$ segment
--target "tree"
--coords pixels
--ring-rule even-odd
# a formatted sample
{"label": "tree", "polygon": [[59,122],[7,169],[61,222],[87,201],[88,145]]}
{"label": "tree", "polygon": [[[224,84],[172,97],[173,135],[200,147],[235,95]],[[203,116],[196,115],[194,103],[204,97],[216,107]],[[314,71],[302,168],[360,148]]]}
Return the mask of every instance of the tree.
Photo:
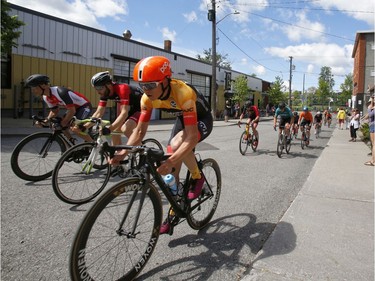
{"label": "tree", "polygon": [[353,89],[353,75],[354,74],[350,73],[345,76],[345,80],[344,81],[340,86],[341,93],[339,93],[337,97],[337,101],[338,105],[345,105],[349,98],[350,100],[352,95]]}
{"label": "tree", "polygon": [[316,96],[319,104],[324,105],[328,100],[332,94],[333,92],[333,87],[335,84],[331,70],[331,68],[326,66],[322,66],[318,82],[318,88],[316,92]]}
{"label": "tree", "polygon": [[11,53],[12,47],[17,47],[17,43],[14,41],[20,36],[21,32],[16,30],[21,26],[25,25],[23,22],[18,20],[17,16],[11,16],[8,14],[11,9],[8,4],[6,0],[1,0],[1,56],[5,56]]}
{"label": "tree", "polygon": [[271,88],[268,90],[269,102],[269,103],[273,104],[277,104],[282,101],[286,102],[287,100],[285,94],[282,90],[283,88],[283,83],[284,83],[281,77],[277,76],[274,78],[276,79],[274,83],[273,81]]}
{"label": "tree", "polygon": [[314,104],[315,102],[316,104],[316,98],[315,93],[317,92],[317,88],[315,87],[309,87],[306,91],[306,99],[304,103],[304,105],[310,106]]}
{"label": "tree", "polygon": [[249,90],[247,82],[247,77],[244,75],[240,75],[242,76],[239,76],[232,82],[234,93],[232,100],[236,101],[240,102],[245,100]]}
{"label": "tree", "polygon": [[[227,61],[228,54],[223,55],[219,53],[217,53],[216,56],[216,62],[218,67],[226,68],[227,69],[231,69],[231,63]],[[208,50],[204,50],[203,52],[204,56],[199,55],[198,53],[197,58],[197,59],[208,63],[212,63],[212,51],[210,47]]]}

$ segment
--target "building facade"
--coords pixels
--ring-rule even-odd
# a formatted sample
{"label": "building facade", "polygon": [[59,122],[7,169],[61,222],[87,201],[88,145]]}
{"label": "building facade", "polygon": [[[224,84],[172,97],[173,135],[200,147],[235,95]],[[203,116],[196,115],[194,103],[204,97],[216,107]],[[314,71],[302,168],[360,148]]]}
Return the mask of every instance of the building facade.
{"label": "building facade", "polygon": [[375,52],[374,31],[361,31],[357,32],[354,46],[352,54],[352,58],[354,58],[353,81],[352,108],[359,108],[362,112],[366,112],[366,102],[369,98],[370,94],[370,89],[374,87],[375,72],[375,68],[374,64],[375,56],[374,57]]}
{"label": "building facade", "polygon": [[[123,36],[113,34],[40,13],[14,4],[9,4],[12,9],[11,15],[17,15],[19,20],[26,24],[20,28],[21,35],[16,42],[18,46],[13,48],[11,56],[6,60],[2,59],[1,107],[3,116],[18,118],[23,117],[29,117],[34,114],[45,114],[45,109],[41,100],[32,96],[30,89],[24,87],[24,80],[30,75],[36,73],[46,74],[50,77],[52,85],[57,85],[71,88],[87,96],[95,107],[98,102],[99,97],[91,86],[90,79],[95,73],[108,70],[112,75],[115,81],[136,84],[132,77],[134,66],[141,59],[148,56],[159,55],[167,57],[171,62],[173,74],[173,78],[184,80],[195,86],[211,102],[211,87],[212,69],[210,64],[201,61],[172,51],[172,42],[164,40],[164,48],[160,48],[139,42],[131,39],[131,31],[124,32]],[[216,71],[217,83],[217,107],[219,112],[224,109],[225,99],[224,93],[231,89],[231,83],[238,75],[244,75],[248,77],[249,98],[253,99],[255,104],[263,105],[266,91],[262,85],[265,81],[239,72],[218,67]],[[161,119],[170,118],[166,114],[155,111],[152,119]],[[109,114],[115,114],[115,103],[112,107],[114,111]]]}

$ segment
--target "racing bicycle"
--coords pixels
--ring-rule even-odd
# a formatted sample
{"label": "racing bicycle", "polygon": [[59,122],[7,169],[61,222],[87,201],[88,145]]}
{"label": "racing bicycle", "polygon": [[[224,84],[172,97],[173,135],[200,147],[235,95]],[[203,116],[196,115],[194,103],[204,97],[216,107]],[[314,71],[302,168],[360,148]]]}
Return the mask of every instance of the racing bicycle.
{"label": "racing bicycle", "polygon": [[[255,135],[252,128],[253,127],[248,124],[246,124],[246,130],[244,130],[240,137],[239,146],[240,153],[244,156],[249,146],[251,146],[252,150],[255,152],[259,143],[259,140]],[[239,123],[238,121],[238,126],[241,127],[240,121]]]}
{"label": "racing bicycle", "polygon": [[[306,126],[304,125],[305,126],[301,126],[301,133],[302,131],[301,140],[301,148],[303,149],[308,146],[310,142],[306,132]],[[309,130],[308,128],[307,130]]]}
{"label": "racing bicycle", "polygon": [[[65,135],[60,125],[61,119],[60,117],[55,117],[50,120],[49,125],[43,125],[43,127],[51,129],[51,132],[38,132],[30,135],[21,140],[15,147],[11,155],[11,167],[14,173],[21,179],[29,181],[41,181],[51,176],[54,167],[60,157],[67,149],[75,144],[74,139],[69,139]],[[34,115],[32,117],[34,126],[38,122],[44,122],[45,119]]]}
{"label": "racing bicycle", "polygon": [[[281,156],[284,150],[288,155],[291,147],[291,142],[292,138],[291,135],[287,136],[285,130],[286,132],[285,126],[281,126],[283,127],[279,127],[282,129],[280,134],[278,135],[277,148],[277,154],[280,159],[281,157]],[[274,128],[276,132],[276,130],[278,129]]]}
{"label": "racing bicycle", "polygon": [[158,186],[169,202],[175,213],[181,219],[175,223],[180,223],[186,220],[189,226],[197,231],[204,228],[211,220],[217,208],[221,192],[221,173],[218,163],[212,158],[202,159],[199,154],[195,154],[198,166],[205,180],[200,196],[193,200],[188,200],[188,191],[192,181],[189,171],[187,171],[185,179],[180,180],[180,195],[173,195],[170,189],[156,169],[170,155],[165,155],[162,150],[140,146],[115,146],[111,147],[105,142],[102,147],[112,155],[116,149],[127,149],[130,154],[135,154],[139,160],[133,175],[116,184],[100,196],[96,200],[84,217],[75,235],[70,254],[70,276],[72,280],[133,280],[139,274],[150,259],[157,243],[162,222],[162,200],[157,188]]}
{"label": "racing bicycle", "polygon": [[[110,135],[104,135],[100,134],[100,129],[104,126],[109,125],[110,121],[99,119],[101,118],[88,118],[90,119],[78,120],[74,122],[85,123],[90,122],[95,124],[91,130],[99,135],[93,143],[86,142],[79,144],[67,150],[60,158],[57,162],[52,174],[52,187],[57,197],[65,203],[74,204],[83,204],[90,201],[100,194],[107,184],[111,177],[116,175],[122,178],[127,177],[135,159],[126,158],[119,166],[114,167],[108,164],[107,160],[109,156],[108,152],[102,148],[103,143],[107,142]],[[154,147],[163,150],[162,145],[155,139],[150,138],[144,140],[142,144],[149,147]],[[111,134],[119,134],[114,132]]]}

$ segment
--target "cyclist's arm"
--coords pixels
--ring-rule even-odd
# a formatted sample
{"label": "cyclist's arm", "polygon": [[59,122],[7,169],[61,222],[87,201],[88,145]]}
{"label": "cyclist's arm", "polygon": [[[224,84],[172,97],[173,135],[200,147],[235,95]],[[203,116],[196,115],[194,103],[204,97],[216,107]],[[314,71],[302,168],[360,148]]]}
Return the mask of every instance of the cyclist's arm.
{"label": "cyclist's arm", "polygon": [[109,127],[111,131],[115,130],[116,129],[120,129],[121,127],[124,123],[128,115],[128,114],[130,107],[129,105],[121,105],[120,108],[120,113],[115,120],[111,125],[110,127]]}
{"label": "cyclist's arm", "polygon": [[76,110],[74,106],[71,106],[67,108],[67,112],[66,110],[65,116],[61,122],[61,126],[64,127],[68,126],[71,120],[74,116],[76,112]]}
{"label": "cyclist's arm", "polygon": [[147,132],[148,127],[149,123],[148,121],[139,121],[136,128],[133,131],[128,140],[127,145],[141,145],[141,143]]}

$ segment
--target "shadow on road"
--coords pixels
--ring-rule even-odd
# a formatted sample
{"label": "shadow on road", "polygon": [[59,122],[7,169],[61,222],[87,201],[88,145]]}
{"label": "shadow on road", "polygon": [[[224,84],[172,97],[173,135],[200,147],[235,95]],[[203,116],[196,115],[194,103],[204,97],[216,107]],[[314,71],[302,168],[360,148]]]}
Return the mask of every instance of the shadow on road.
{"label": "shadow on road", "polygon": [[[196,235],[189,235],[173,240],[169,244],[169,248],[176,248],[175,251],[187,251],[185,257],[177,259],[154,268],[138,277],[137,280],[148,280],[157,274],[159,280],[207,280],[217,271],[224,268],[230,271],[237,270],[235,276],[241,276],[251,267],[252,261],[241,258],[241,252],[246,251],[245,247],[249,248],[254,255],[258,253],[276,226],[276,224],[270,223],[257,223],[254,215],[242,213],[218,219],[212,222],[205,228]],[[281,255],[293,250],[295,244],[296,238],[292,225],[284,223],[280,229],[285,231],[285,240],[283,244],[289,247],[279,247],[277,252],[265,252],[257,259],[272,255]],[[189,251],[186,247],[189,248],[202,247],[202,252],[198,255],[192,256],[188,255]]]}

